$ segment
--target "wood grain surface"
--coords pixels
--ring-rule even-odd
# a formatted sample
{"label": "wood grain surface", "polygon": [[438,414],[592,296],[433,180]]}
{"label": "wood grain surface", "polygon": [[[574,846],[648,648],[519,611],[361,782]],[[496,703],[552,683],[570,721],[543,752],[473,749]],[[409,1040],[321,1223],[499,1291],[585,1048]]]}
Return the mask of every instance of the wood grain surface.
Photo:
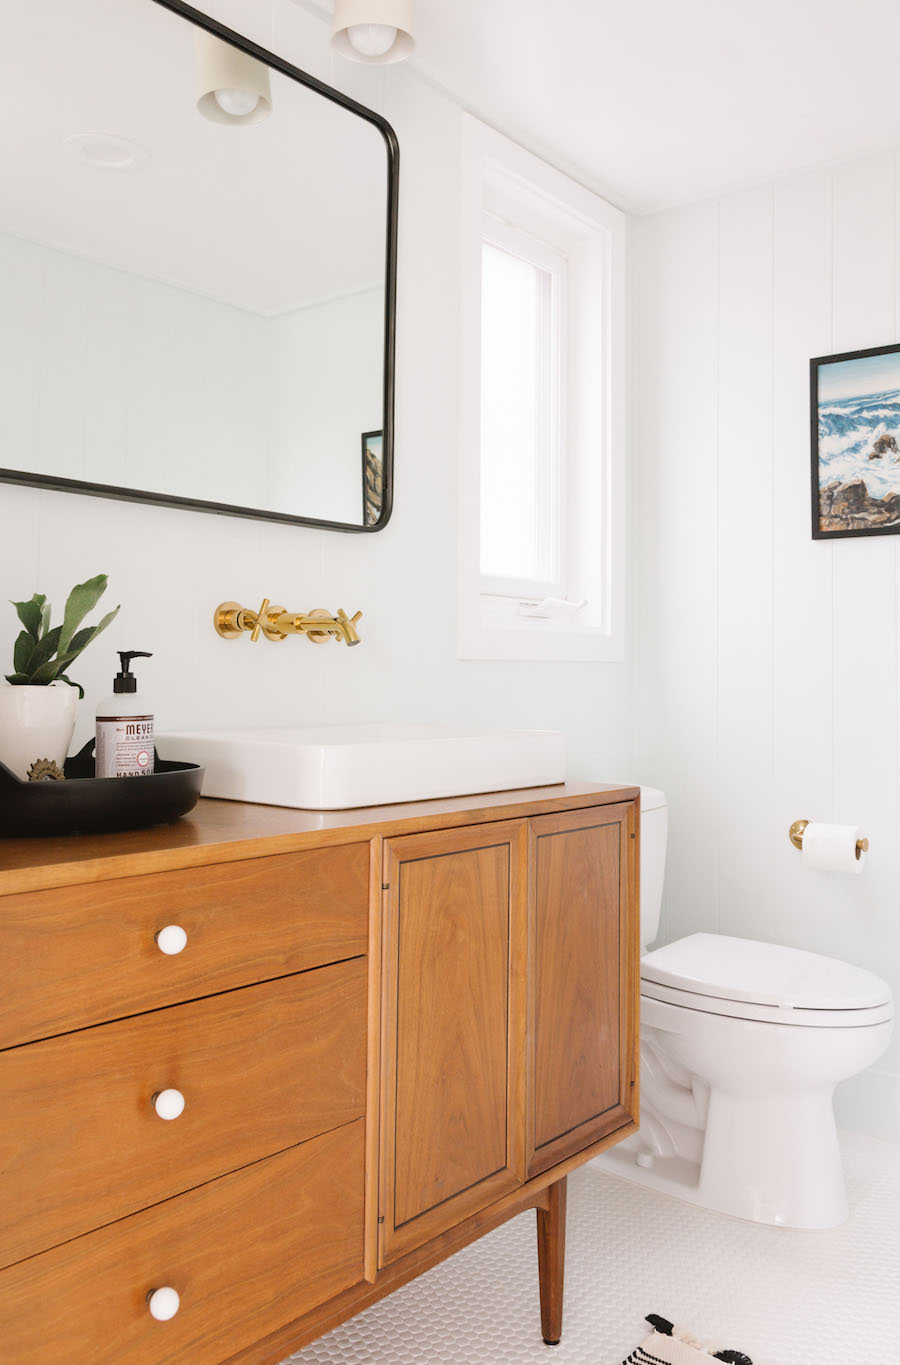
{"label": "wood grain surface", "polygon": [[477,829],[415,836],[387,842],[389,892],[385,939],[386,983],[384,1151],[383,1248],[385,1259],[396,1257],[514,1187],[523,1177],[524,1126],[524,1017],[526,824],[504,821]]}
{"label": "wood grain surface", "polygon": [[628,1027],[629,985],[622,963],[631,925],[627,881],[631,804],[537,817],[530,821],[531,857],[529,1036],[532,1063],[530,1074],[528,1173],[533,1174],[602,1136],[627,1120],[622,1108],[623,1033]]}
{"label": "wood grain surface", "polygon": [[527,816],[552,808],[564,809],[631,799],[638,795],[638,789],[609,783],[573,783],[358,809],[319,812],[203,798],[189,815],[168,826],[117,834],[27,839],[0,839],[0,894],[59,886],[258,857],[434,829],[459,827],[488,821]]}
{"label": "wood grain surface", "polygon": [[[0,1047],[21,1042],[366,953],[370,846],[359,844],[145,876],[0,898],[0,957],[3,973],[16,987],[0,994]],[[155,933],[173,922],[186,929],[187,947],[169,957],[156,947]]]}
{"label": "wood grain surface", "polygon": [[[214,1365],[362,1279],[364,1124],[361,1120],[0,1272],[0,1340],[4,1360],[16,1365]],[[145,1300],[150,1291],[163,1285],[175,1288],[182,1300],[176,1316],[166,1323],[152,1320]]]}
{"label": "wood grain surface", "polygon": [[[362,1116],[365,1109],[366,962],[358,959],[0,1053],[0,1109],[3,1115],[0,1172],[0,1266],[20,1259]],[[152,1107],[153,1094],[167,1088],[176,1088],[185,1096],[185,1111],[175,1120],[162,1120]]]}

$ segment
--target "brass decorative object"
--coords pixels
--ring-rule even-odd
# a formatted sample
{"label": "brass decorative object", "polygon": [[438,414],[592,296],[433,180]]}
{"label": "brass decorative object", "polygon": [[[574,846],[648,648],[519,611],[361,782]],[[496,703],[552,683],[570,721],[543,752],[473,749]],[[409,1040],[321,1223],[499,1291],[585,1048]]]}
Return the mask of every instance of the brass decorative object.
{"label": "brass decorative object", "polygon": [[51,780],[55,781],[64,780],[64,772],[55,761],[45,758],[34,760],[28,771],[28,782],[35,782]]}
{"label": "brass decorative object", "polygon": [[[789,840],[798,851],[802,851],[803,835],[810,821],[802,819],[792,822],[789,831]],[[860,858],[861,854],[869,850],[869,838],[863,838],[856,841],[856,858]]]}
{"label": "brass decorative object", "polygon": [[360,643],[356,627],[363,614],[359,611],[349,618],[341,607],[334,616],[324,609],[315,609],[305,613],[288,612],[281,606],[272,606],[266,597],[256,612],[243,607],[238,602],[228,601],[219,604],[214,613],[214,628],[223,639],[235,639],[248,632],[252,641],[256,641],[262,633],[269,641],[281,641],[292,635],[305,635],[308,640],[317,644],[324,643],[333,638],[349,646]]}

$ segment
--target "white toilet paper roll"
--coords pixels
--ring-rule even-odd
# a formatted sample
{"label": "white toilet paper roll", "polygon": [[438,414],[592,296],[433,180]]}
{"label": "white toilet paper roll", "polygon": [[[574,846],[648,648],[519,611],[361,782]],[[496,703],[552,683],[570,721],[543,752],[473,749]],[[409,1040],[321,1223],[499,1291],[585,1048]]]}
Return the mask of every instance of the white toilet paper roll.
{"label": "white toilet paper roll", "polygon": [[801,855],[805,864],[814,868],[827,871],[839,871],[857,875],[862,872],[867,854],[862,851],[857,858],[856,846],[859,836],[859,827],[810,822],[803,831]]}

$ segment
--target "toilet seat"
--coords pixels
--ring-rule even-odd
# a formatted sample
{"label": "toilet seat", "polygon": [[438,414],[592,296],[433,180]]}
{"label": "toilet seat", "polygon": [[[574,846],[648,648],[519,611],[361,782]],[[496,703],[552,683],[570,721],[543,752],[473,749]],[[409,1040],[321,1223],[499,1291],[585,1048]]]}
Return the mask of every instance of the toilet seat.
{"label": "toilet seat", "polygon": [[660,985],[652,982],[641,981],[641,999],[655,1000],[697,1013],[763,1023],[784,1027],[853,1028],[872,1026],[891,1021],[894,1017],[894,1007],[892,1002],[866,1009],[822,1010],[784,1006],[763,1005],[708,996]]}
{"label": "toilet seat", "polygon": [[891,1020],[894,1012],[890,986],[875,974],[835,959],[789,947],[700,932],[647,954],[641,961],[641,993],[647,997],[701,1012],[779,1024],[809,1027],[863,1027]]}

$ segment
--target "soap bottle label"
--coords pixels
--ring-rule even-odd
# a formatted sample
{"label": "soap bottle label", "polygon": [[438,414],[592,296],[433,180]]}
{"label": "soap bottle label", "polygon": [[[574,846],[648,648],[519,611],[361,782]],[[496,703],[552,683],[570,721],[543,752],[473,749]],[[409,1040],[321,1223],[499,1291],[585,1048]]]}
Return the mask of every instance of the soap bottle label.
{"label": "soap bottle label", "polygon": [[96,734],[96,772],[98,776],[122,777],[152,775],[154,768],[154,720],[152,715],[98,716]]}

